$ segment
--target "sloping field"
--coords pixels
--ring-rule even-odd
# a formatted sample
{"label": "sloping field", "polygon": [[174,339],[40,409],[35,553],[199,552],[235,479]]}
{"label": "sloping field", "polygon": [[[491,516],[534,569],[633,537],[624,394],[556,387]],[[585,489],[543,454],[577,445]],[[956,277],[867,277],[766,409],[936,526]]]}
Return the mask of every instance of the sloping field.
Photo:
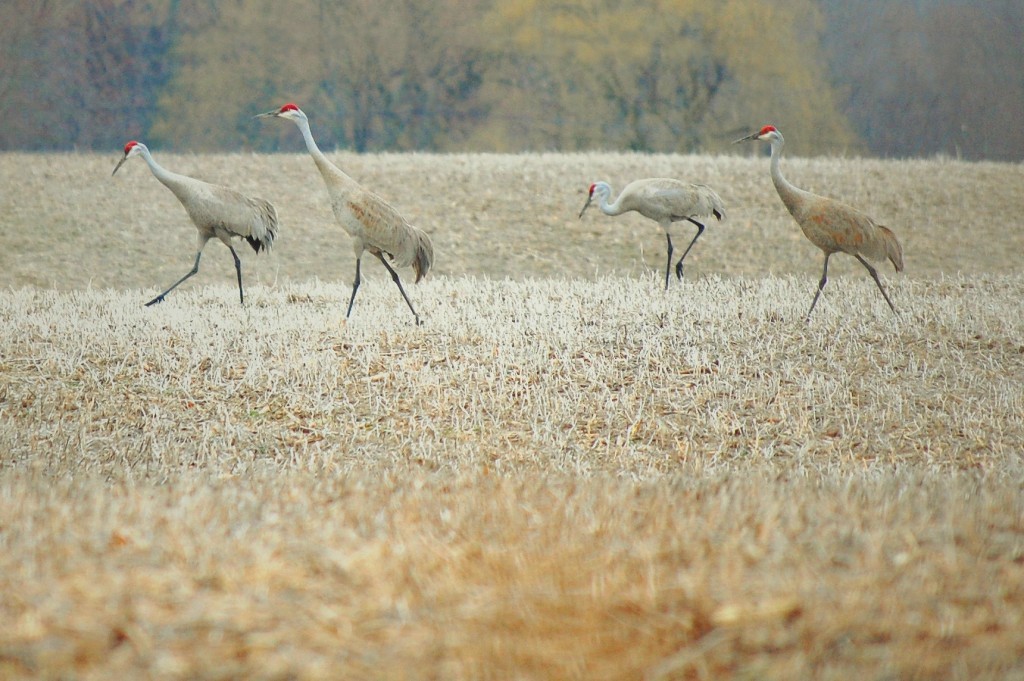
{"label": "sloping field", "polygon": [[[519,280],[535,277],[591,278],[615,273],[633,277],[650,270],[664,271],[665,238],[655,223],[635,215],[609,218],[594,210],[577,220],[591,181],[605,179],[617,190],[638,177],[668,176],[711,185],[726,202],[728,221],[710,226],[687,259],[689,277],[800,274],[818,280],[822,254],[804,238],[774,192],[765,157],[655,156],[632,154],[521,155],[335,155],[331,157],[357,179],[395,205],[413,222],[431,234],[437,251],[436,277],[479,276]],[[7,154],[0,156],[0,241],[0,286],[34,286],[72,290],[84,288],[144,288],[158,292],[189,270],[194,256],[195,231],[175,197],[152,176],[142,159],[134,159],[111,177],[121,152],[106,154],[43,155]],[[908,278],[930,279],[940,275],[1020,272],[1024,241],[1024,165],[941,161],[898,161],[784,158],[784,172],[797,185],[847,201],[893,229],[904,244]],[[239,248],[247,281],[275,284],[313,279],[351,283],[355,263],[347,237],[334,222],[321,179],[308,155],[175,155],[153,150],[155,157],[169,169],[266,198],[278,207],[283,234],[269,258]],[[211,242],[194,285],[235,281],[230,257],[221,245]],[[863,269],[854,260],[837,256],[829,265],[832,278]],[[364,276],[386,278],[378,264],[368,264]]]}
{"label": "sloping field", "polygon": [[[243,256],[248,303],[239,307],[229,256],[211,242],[200,274],[153,309],[141,305],[190,267],[193,232],[183,211],[140,161],[109,177],[117,156],[0,156],[4,179],[0,298],[0,678],[964,678],[1024,678],[1024,337],[1020,166],[793,159],[790,179],[864,207],[898,232],[906,250],[907,274],[880,269],[901,316],[893,316],[868,277],[840,257],[810,325],[802,322],[820,272],[820,256],[785,214],[768,180],[766,159],[613,155],[336,157],[434,235],[438,270],[408,291],[425,321],[419,328],[380,266],[368,260],[352,320],[343,320],[353,264],[346,238],[334,227],[313,164],[303,156],[160,156],[168,167],[258,193],[276,202],[286,227],[272,257]],[[666,174],[710,183],[728,203],[729,221],[710,227],[688,259],[687,280],[662,292],[663,236],[643,218],[577,217],[587,182]]]}

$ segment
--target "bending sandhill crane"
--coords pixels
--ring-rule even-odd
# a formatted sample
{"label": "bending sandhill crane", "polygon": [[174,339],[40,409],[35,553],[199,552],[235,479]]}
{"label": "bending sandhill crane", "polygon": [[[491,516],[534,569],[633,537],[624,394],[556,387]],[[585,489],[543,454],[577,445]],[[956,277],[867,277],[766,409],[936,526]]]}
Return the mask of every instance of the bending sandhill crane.
{"label": "bending sandhill crane", "polygon": [[232,237],[244,238],[257,253],[271,248],[278,231],[278,219],[275,207],[263,199],[251,198],[225,187],[211,184],[166,170],[155,161],[145,144],[130,140],[124,147],[124,155],[114,169],[112,176],[130,158],[141,155],[157,179],[172,191],[184,207],[198,232],[196,257],[192,270],[151,301],[147,302],[146,307],[163,301],[166,295],[186,280],[198,272],[201,255],[207,241],[214,237],[219,238],[229,249],[234,260],[239,290],[240,303],[244,303],[240,259],[231,244]]}
{"label": "bending sandhill crane", "polygon": [[750,140],[768,141],[771,145],[771,158],[770,171],[773,182],[781,199],[808,239],[825,253],[822,276],[806,318],[808,322],[827,280],[828,261],[832,254],[842,252],[852,255],[867,269],[892,311],[896,311],[880,280],[876,270],[864,257],[878,262],[889,258],[898,273],[904,269],[902,248],[893,232],[857,209],[833,199],[819,196],[795,187],[784,178],[780,170],[780,159],[785,139],[775,126],[768,125],[735,143]]}
{"label": "bending sandhill crane", "polygon": [[366,189],[328,160],[318,147],[311,133],[306,114],[293,103],[288,103],[278,109],[257,115],[257,118],[275,117],[293,121],[301,131],[307,148],[326,185],[334,214],[345,230],[352,238],[352,244],[356,259],[356,272],[346,318],[351,314],[355,297],[361,281],[360,270],[361,257],[365,249],[377,257],[387,269],[413,314],[418,326],[420,319],[402,285],[398,274],[385,258],[386,254],[399,267],[412,266],[416,275],[415,284],[428,273],[433,261],[433,245],[428,235],[420,229],[408,223],[398,211],[377,195]]}
{"label": "bending sandhill crane", "polygon": [[668,252],[665,275],[665,289],[668,290],[673,249],[670,227],[673,222],[688,221],[697,226],[697,232],[676,265],[675,270],[678,280],[683,278],[683,261],[706,227],[696,217],[712,216],[722,221],[725,214],[723,201],[711,188],[705,185],[691,184],[668,178],[650,178],[633,181],[626,186],[613,203],[609,203],[612,190],[608,182],[596,182],[590,185],[588,199],[579,214],[580,219],[597,195],[599,199],[599,209],[608,216],[616,216],[631,211],[635,211],[659,224],[665,232]]}

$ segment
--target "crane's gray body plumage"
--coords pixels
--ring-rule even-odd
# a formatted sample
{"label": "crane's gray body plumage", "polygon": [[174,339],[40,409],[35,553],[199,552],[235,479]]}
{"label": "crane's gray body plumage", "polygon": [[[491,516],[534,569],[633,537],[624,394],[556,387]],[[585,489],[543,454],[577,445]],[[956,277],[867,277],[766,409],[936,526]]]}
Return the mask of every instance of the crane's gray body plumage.
{"label": "crane's gray body plumage", "polygon": [[291,120],[299,127],[308,150],[326,186],[335,217],[352,239],[352,245],[356,258],[356,271],[346,317],[350,316],[361,278],[361,258],[364,251],[368,251],[377,257],[389,272],[419,325],[420,319],[402,285],[398,274],[388,262],[387,257],[400,267],[411,266],[416,274],[415,282],[419,282],[427,273],[433,264],[434,253],[432,241],[424,231],[412,225],[394,208],[380,197],[365,188],[328,160],[318,147],[312,135],[307,116],[295,104],[287,104],[277,110],[258,115],[257,117],[279,117]]}
{"label": "crane's gray body plumage", "polygon": [[634,211],[657,222],[664,227],[668,223],[712,216],[720,220],[725,218],[725,208],[721,199],[708,185],[687,183],[671,178],[650,178],[633,181],[624,188],[613,203],[599,205],[602,211],[609,215],[618,215],[630,211]]}
{"label": "crane's gray body plumage", "polygon": [[608,182],[596,182],[592,184],[587,201],[580,213],[580,219],[596,195],[599,199],[599,209],[607,215],[614,216],[633,211],[657,222],[665,232],[668,252],[665,275],[665,289],[669,284],[673,248],[671,231],[674,223],[688,221],[697,227],[697,232],[676,264],[676,276],[681,280],[683,276],[683,261],[706,227],[701,220],[711,215],[721,221],[725,216],[724,204],[716,192],[706,185],[686,183],[672,178],[647,178],[630,182],[614,201],[610,202],[612,190]]}
{"label": "crane's gray body plumage", "polygon": [[234,190],[166,171],[163,176],[157,175],[158,179],[174,193],[184,207],[199,233],[199,238],[203,242],[215,237],[230,246],[231,237],[244,238],[257,253],[271,248],[277,235],[278,219],[276,209],[270,202],[260,198],[248,197]]}
{"label": "crane's gray body plumage", "polygon": [[433,244],[428,235],[420,229],[412,225],[393,207],[376,194],[366,189],[328,160],[318,150],[313,156],[316,165],[325,183],[335,217],[352,239],[352,246],[357,259],[366,249],[375,255],[387,254],[398,267],[413,267],[416,283],[429,271],[433,261]]}
{"label": "crane's gray body plumage", "polygon": [[197,272],[202,252],[207,242],[215,236],[228,247],[234,260],[239,288],[240,302],[244,302],[240,261],[231,243],[232,238],[243,238],[257,253],[271,248],[278,232],[278,217],[275,207],[269,201],[244,195],[234,190],[169,171],[156,162],[145,144],[131,141],[126,147],[124,156],[114,169],[114,174],[129,157],[142,154],[153,175],[173,193],[185,209],[197,230],[197,253],[193,269],[173,285],[146,305],[161,302],[168,293]]}

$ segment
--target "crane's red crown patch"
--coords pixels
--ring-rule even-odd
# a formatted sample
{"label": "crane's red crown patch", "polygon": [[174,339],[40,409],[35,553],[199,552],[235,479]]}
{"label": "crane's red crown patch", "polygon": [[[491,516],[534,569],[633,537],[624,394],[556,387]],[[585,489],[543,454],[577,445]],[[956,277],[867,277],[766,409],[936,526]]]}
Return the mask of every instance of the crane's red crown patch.
{"label": "crane's red crown patch", "polygon": [[282,106],[280,110],[281,113],[288,111],[298,111],[299,107],[294,103],[289,102]]}
{"label": "crane's red crown patch", "polygon": [[127,142],[124,148],[124,153],[127,154],[131,151],[130,150],[138,144],[138,142],[134,140]]}
{"label": "crane's red crown patch", "polygon": [[588,193],[591,195],[593,194],[596,186],[596,183],[594,183],[590,185]]}
{"label": "crane's red crown patch", "polygon": [[758,134],[761,136],[768,134],[770,132],[777,132],[776,126],[771,125],[767,125],[762,128]]}

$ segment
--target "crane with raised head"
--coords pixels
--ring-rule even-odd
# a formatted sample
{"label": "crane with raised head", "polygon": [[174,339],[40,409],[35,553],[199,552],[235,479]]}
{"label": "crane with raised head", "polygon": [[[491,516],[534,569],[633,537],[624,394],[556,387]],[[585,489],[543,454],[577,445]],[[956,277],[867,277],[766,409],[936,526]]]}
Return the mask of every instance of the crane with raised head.
{"label": "crane with raised head", "polygon": [[867,269],[894,314],[896,310],[880,280],[877,271],[867,260],[880,261],[889,259],[898,273],[904,269],[902,248],[894,233],[886,227],[878,224],[866,214],[840,201],[808,192],[791,184],[781,173],[780,162],[784,139],[780,131],[772,125],[766,125],[759,130],[735,142],[753,140],[769,142],[771,146],[770,174],[780,198],[807,238],[824,253],[825,257],[822,275],[806,318],[808,322],[826,282],[830,255],[840,252],[853,256]]}
{"label": "crane with raised head", "polygon": [[627,185],[613,202],[609,203],[612,192],[611,186],[607,182],[599,181],[590,185],[587,200],[579,214],[580,219],[597,196],[600,211],[610,216],[616,216],[630,211],[634,211],[658,223],[666,234],[668,253],[665,274],[665,289],[668,290],[673,250],[673,245],[670,230],[673,222],[688,221],[697,227],[697,232],[675,266],[676,276],[680,281],[683,277],[683,261],[705,229],[705,225],[696,218],[710,216],[722,220],[726,213],[721,199],[710,187],[700,184],[692,184],[669,178],[649,178],[636,180]]}
{"label": "crane with raised head", "polygon": [[326,186],[335,217],[352,239],[352,245],[356,258],[355,276],[346,316],[350,315],[361,279],[360,265],[363,252],[368,251],[380,260],[391,276],[414,316],[416,324],[420,324],[420,319],[402,285],[398,274],[388,261],[385,255],[399,267],[411,266],[415,273],[415,283],[419,282],[431,267],[434,255],[432,241],[424,231],[412,225],[393,207],[376,194],[366,189],[326,158],[317,145],[312,135],[306,114],[293,103],[287,103],[279,108],[256,116],[258,118],[274,117],[292,121],[297,125]]}
{"label": "crane with raised head", "polygon": [[164,301],[165,296],[190,277],[198,273],[200,260],[205,244],[212,238],[217,237],[227,246],[233,258],[239,289],[240,303],[244,303],[240,260],[230,241],[236,237],[245,239],[257,253],[271,248],[278,232],[278,217],[275,207],[266,200],[249,197],[231,189],[168,171],[155,161],[146,145],[133,140],[124,145],[124,155],[112,172],[112,177],[129,158],[141,155],[156,178],[173,192],[186,210],[197,230],[197,250],[193,269],[145,305],[149,306]]}

